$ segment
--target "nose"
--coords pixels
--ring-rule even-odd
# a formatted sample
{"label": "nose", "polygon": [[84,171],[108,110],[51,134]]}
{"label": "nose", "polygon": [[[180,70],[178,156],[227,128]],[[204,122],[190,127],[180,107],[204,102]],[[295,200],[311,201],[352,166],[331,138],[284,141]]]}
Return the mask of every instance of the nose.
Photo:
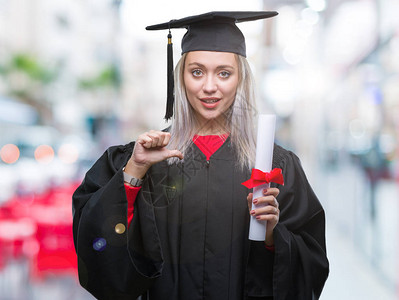
{"label": "nose", "polygon": [[203,85],[203,89],[204,93],[209,94],[211,94],[217,91],[218,87],[217,86],[216,79],[214,76],[210,75],[209,75],[207,76],[206,77]]}

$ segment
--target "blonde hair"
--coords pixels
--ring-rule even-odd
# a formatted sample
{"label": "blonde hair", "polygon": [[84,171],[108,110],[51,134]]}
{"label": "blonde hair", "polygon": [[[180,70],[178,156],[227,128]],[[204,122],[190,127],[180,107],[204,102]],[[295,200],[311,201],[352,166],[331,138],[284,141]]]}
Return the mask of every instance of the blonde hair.
{"label": "blonde hair", "polygon": [[[225,117],[226,123],[220,125],[225,127],[225,131],[230,133],[230,137],[233,149],[237,157],[238,166],[242,168],[253,168],[255,160],[255,139],[254,120],[257,112],[255,104],[254,82],[252,73],[247,61],[244,57],[235,54],[238,65],[239,77],[239,81],[234,101],[230,108],[224,113]],[[191,146],[194,135],[197,134],[200,127],[199,123],[196,119],[195,113],[186,96],[185,88],[183,78],[185,60],[187,54],[183,54],[175,69],[175,91],[174,114],[170,128],[171,138],[168,148],[177,149],[185,154],[187,149]],[[179,158],[172,158],[167,161],[170,163],[179,163]]]}

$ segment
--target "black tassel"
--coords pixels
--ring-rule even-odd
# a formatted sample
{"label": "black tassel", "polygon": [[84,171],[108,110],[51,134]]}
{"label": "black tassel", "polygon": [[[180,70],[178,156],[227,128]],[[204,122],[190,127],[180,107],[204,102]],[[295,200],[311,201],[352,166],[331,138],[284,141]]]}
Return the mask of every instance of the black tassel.
{"label": "black tassel", "polygon": [[173,51],[172,36],[170,30],[169,31],[168,37],[167,54],[167,104],[166,109],[165,120],[168,121],[173,115],[174,93],[174,88],[173,55]]}

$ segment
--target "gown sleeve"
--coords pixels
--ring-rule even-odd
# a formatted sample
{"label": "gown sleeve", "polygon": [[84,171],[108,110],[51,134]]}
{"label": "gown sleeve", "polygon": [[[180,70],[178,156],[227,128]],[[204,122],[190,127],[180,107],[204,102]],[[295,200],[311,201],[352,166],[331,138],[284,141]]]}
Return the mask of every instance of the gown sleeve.
{"label": "gown sleeve", "polygon": [[326,254],[325,235],[325,216],[324,211],[309,183],[301,166],[299,158],[293,153],[275,145],[273,157],[273,168],[282,168],[285,184],[284,186],[273,183],[270,186],[279,188],[280,192],[277,198],[280,211],[280,219],[274,230],[274,252],[266,250],[263,242],[250,241],[249,256],[247,267],[246,282],[248,299],[301,300],[318,299],[320,295],[329,272],[329,265]]}
{"label": "gown sleeve", "polygon": [[[122,170],[131,155],[134,144],[131,143],[125,146],[117,146],[109,148],[97,161],[87,173],[82,183],[75,192],[73,196],[73,229],[75,249],[78,257],[78,268],[80,284],[98,299],[135,299],[149,288],[153,280],[159,276],[162,268],[162,256],[152,208],[144,203],[135,202],[135,212],[131,225],[128,229],[127,218],[127,202]],[[145,229],[141,226],[142,222],[146,222]]]}
{"label": "gown sleeve", "polygon": [[275,248],[273,278],[273,294],[275,300],[290,299],[318,299],[320,295],[329,272],[329,264],[326,253],[325,234],[325,213],[320,203],[312,189],[301,166],[300,161],[294,153],[284,150],[284,154],[275,153],[276,159],[280,168],[282,167],[285,185],[280,187],[280,193],[278,197],[280,212],[280,220],[274,231]]}
{"label": "gown sleeve", "polygon": [[132,187],[127,184],[125,184],[125,189],[128,206],[127,204],[127,218],[128,228],[129,228],[133,218],[134,212],[134,203],[136,199],[137,195],[141,188],[142,187]]}

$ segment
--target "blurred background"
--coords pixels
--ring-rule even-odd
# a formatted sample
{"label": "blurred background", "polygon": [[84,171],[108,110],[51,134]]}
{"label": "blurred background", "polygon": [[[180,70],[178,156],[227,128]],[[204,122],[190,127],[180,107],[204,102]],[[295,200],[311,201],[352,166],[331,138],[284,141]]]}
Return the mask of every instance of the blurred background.
{"label": "blurred background", "polygon": [[[248,58],[257,81],[258,113],[275,113],[278,117],[277,142],[298,154],[310,181],[327,213],[327,244],[331,270],[321,299],[399,299],[398,284],[399,190],[398,140],[399,136],[399,1],[395,0],[218,0],[203,0],[198,4],[181,0],[158,1],[112,0],[0,0],[0,300],[37,299],[95,299],[78,285],[76,270],[76,259],[72,239],[71,195],[88,169],[108,146],[132,141],[139,133],[152,129],[162,129],[169,125],[163,120],[166,97],[166,32],[145,32],[145,26],[213,10],[278,10],[278,17],[264,21],[239,24],[246,37]],[[175,63],[179,58],[181,38],[186,30],[173,30]]]}

